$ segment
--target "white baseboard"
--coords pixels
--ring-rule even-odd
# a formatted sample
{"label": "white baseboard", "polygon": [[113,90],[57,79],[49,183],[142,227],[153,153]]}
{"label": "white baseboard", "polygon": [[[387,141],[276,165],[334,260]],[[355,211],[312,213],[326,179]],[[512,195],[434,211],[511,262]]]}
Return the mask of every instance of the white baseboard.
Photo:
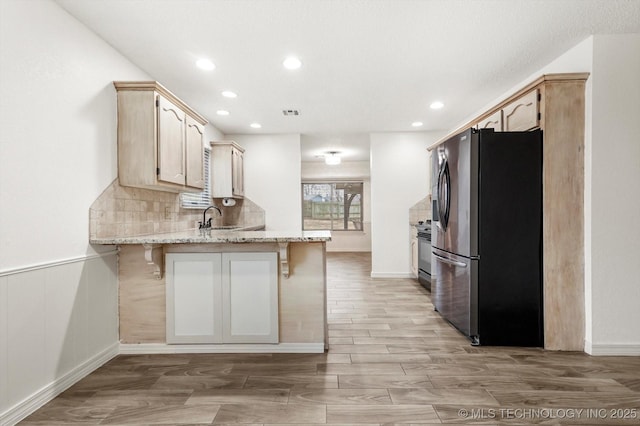
{"label": "white baseboard", "polygon": [[226,344],[222,345],[208,344],[182,345],[152,344],[122,344],[117,342],[112,345],[51,383],[42,388],[27,398],[12,407],[0,415],[0,425],[15,425],[74,384],[119,354],[168,354],[191,353],[324,353],[325,347],[324,343],[291,343],[269,344]]}
{"label": "white baseboard", "polygon": [[290,343],[268,344],[178,344],[150,343],[148,344],[120,344],[120,354],[168,354],[191,353],[324,353],[324,343]]}
{"label": "white baseboard", "polygon": [[22,401],[18,403],[0,415],[0,425],[14,425],[28,416],[61,393],[114,357],[118,355],[119,343],[117,342],[104,350],[44,387]]}
{"label": "white baseboard", "polygon": [[587,340],[585,342],[585,352],[594,356],[640,356],[640,344],[595,344]]}
{"label": "white baseboard", "polygon": [[370,277],[373,278],[388,278],[392,279],[399,278],[415,278],[411,272],[404,273],[396,272],[398,273],[390,272],[371,272]]}

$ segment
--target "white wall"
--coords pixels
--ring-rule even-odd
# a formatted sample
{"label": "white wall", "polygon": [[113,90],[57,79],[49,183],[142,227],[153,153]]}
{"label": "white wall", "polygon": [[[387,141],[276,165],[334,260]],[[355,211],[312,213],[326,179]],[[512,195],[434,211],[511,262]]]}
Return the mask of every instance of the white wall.
{"label": "white wall", "polygon": [[592,107],[592,141],[589,173],[591,204],[590,217],[586,224],[591,239],[590,254],[591,271],[590,284],[592,331],[587,337],[587,349],[596,354],[625,353],[640,355],[640,279],[637,265],[640,258],[640,72],[640,34],[628,35],[595,35],[593,42]]}
{"label": "white wall", "polygon": [[[30,265],[82,255],[92,251],[88,244],[88,207],[116,175],[116,97],[111,81],[126,78],[146,79],[145,75],[51,1],[37,1],[22,2],[11,0],[2,4],[2,36],[1,55],[2,65],[0,118],[2,127],[0,165],[0,198],[4,207],[0,210],[0,269]],[[5,208],[18,203],[20,208]]]}
{"label": "white wall", "polygon": [[414,133],[371,133],[371,223],[372,245],[372,277],[412,277],[411,271],[409,213],[409,208],[428,194],[430,183],[427,147],[443,136],[443,132],[418,132]]}
{"label": "white wall", "polygon": [[227,135],[226,139],[235,141],[245,149],[244,162],[245,196],[265,210],[266,230],[291,231],[301,231],[302,210],[301,203],[301,167],[300,134],[273,134],[271,135]]}
{"label": "white wall", "polygon": [[334,252],[371,252],[371,207],[370,198],[371,194],[370,189],[370,161],[344,161],[339,165],[332,166],[327,165],[323,162],[302,162],[301,177],[303,182],[323,181],[332,180],[363,180],[363,232],[345,231],[332,231],[332,237],[331,241],[327,243],[327,251]]}
{"label": "white wall", "polygon": [[[0,424],[11,424],[118,352],[118,335],[116,258],[111,247],[91,247],[88,243],[89,206],[116,177],[116,95],[111,81],[150,79],[147,75],[50,0],[2,0],[0,7]],[[209,126],[207,135],[218,138],[219,132]]]}
{"label": "white wall", "polygon": [[[0,212],[0,270],[59,260],[95,252],[88,242],[88,208],[117,175],[116,132],[116,96],[112,81],[117,80],[147,80],[152,79],[54,3],[47,0],[19,1],[1,1],[2,18],[0,100],[0,197],[3,208]],[[208,126],[207,136],[216,138],[217,131]],[[7,209],[19,201],[21,207]]]}

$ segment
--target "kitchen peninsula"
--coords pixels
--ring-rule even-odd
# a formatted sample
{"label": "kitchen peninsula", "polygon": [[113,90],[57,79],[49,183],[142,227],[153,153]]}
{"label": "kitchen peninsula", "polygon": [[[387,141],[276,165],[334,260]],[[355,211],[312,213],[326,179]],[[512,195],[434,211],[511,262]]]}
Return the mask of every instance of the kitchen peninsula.
{"label": "kitchen peninsula", "polygon": [[90,243],[96,245],[118,245],[119,325],[120,353],[251,352],[323,352],[327,344],[326,299],[326,242],[331,240],[330,231],[264,231],[264,210],[245,198],[232,207],[221,207],[222,215],[214,215],[212,229],[203,231],[193,228],[202,216],[202,210],[189,210],[181,208],[178,194],[121,186],[116,179],[92,205],[90,211]]}
{"label": "kitchen peninsula", "polygon": [[90,208],[89,239],[91,244],[118,246],[119,325],[120,353],[226,352],[323,352],[327,344],[325,253],[330,232],[265,232],[265,211],[244,195],[243,161],[244,149],[232,141],[211,142],[205,150],[205,118],[156,81],[114,82],[118,104],[118,178],[109,185]]}

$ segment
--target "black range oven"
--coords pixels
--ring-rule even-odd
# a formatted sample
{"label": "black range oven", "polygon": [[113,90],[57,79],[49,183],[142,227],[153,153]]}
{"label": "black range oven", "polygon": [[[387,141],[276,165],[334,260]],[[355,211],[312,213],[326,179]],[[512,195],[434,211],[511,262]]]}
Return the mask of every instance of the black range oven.
{"label": "black range oven", "polygon": [[431,221],[428,220],[426,223],[416,225],[418,241],[418,280],[427,290],[431,291],[431,233]]}

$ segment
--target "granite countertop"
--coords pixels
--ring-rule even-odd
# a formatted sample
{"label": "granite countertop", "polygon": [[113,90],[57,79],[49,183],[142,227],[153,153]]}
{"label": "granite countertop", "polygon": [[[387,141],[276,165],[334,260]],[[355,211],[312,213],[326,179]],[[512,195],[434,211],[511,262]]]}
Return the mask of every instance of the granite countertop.
{"label": "granite countertop", "polygon": [[214,243],[268,243],[275,242],[279,243],[284,242],[324,242],[332,240],[330,231],[268,231],[216,229],[206,233],[202,233],[196,229],[185,231],[157,234],[123,237],[107,237],[90,239],[91,244],[117,245],[130,244],[191,244]]}

